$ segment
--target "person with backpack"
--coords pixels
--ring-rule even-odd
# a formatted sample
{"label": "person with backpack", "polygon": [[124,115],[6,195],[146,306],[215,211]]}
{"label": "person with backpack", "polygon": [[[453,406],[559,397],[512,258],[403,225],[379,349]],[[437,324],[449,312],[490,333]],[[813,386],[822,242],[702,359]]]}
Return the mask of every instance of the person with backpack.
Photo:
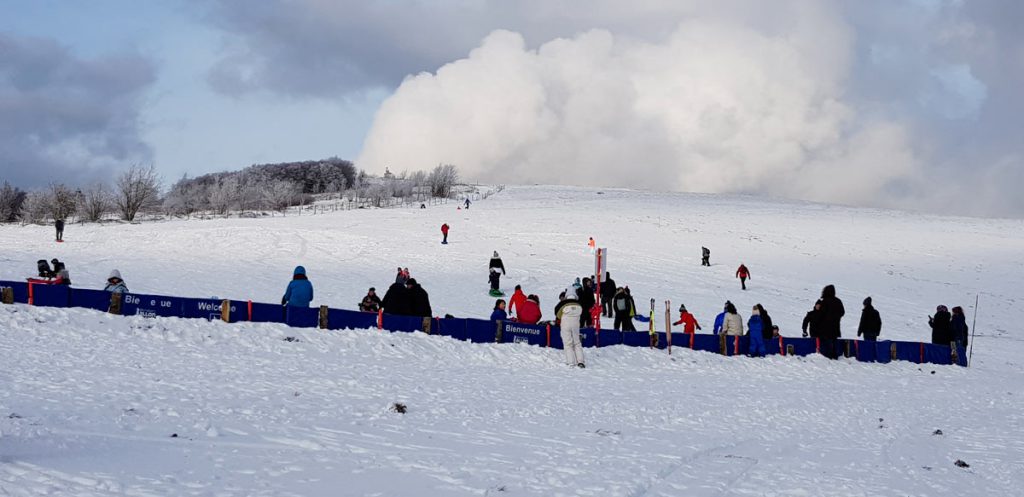
{"label": "person with backpack", "polygon": [[745,284],[746,280],[751,278],[749,270],[742,262],[736,272],[736,277],[740,279],[741,283],[742,290],[746,290]]}
{"label": "person with backpack", "polygon": [[932,338],[931,343],[941,345],[948,345],[953,341],[952,334],[951,320],[952,316],[945,305],[939,305],[934,316],[929,317],[928,323],[932,329]]}
{"label": "person with backpack", "polygon": [[314,296],[313,288],[307,277],[305,268],[300,265],[295,268],[293,272],[293,279],[288,285],[285,293],[282,299],[282,305],[293,307],[308,307]]}
{"label": "person with backpack", "polygon": [[618,288],[612,298],[608,300],[614,311],[614,323],[613,327],[615,330],[628,331],[636,331],[632,323],[632,314],[633,312],[631,298],[626,292],[624,288]]}
{"label": "person with backpack", "polygon": [[585,360],[580,339],[581,316],[585,313],[583,307],[577,299],[571,297],[567,290],[559,295],[560,301],[555,308],[556,323],[560,328],[560,332],[563,344],[563,348],[566,358],[566,362],[570,365],[575,365],[580,368],[585,368]]}
{"label": "person with backpack", "polygon": [[103,290],[112,293],[129,293],[129,290],[122,278],[118,269],[112,269],[107,280],[107,284]]}
{"label": "person with backpack", "polygon": [[748,354],[752,357],[764,357],[766,354],[766,350],[764,336],[764,326],[761,318],[759,305],[755,305],[752,309],[752,313],[748,321],[749,349]]}
{"label": "person with backpack", "polygon": [[448,244],[447,239],[449,230],[449,226],[447,223],[443,223],[441,227],[441,231],[443,235],[443,239],[441,243],[444,244]]}
{"label": "person with backpack", "polygon": [[961,306],[955,306],[952,310],[951,327],[952,335],[954,340],[958,346],[966,349],[968,344],[968,326],[966,323],[966,317]]}
{"label": "person with backpack", "polygon": [[858,327],[858,336],[863,336],[864,341],[876,341],[880,333],[882,323],[879,312],[872,306],[872,298],[869,296],[863,300],[863,308]]}
{"label": "person with backpack", "polygon": [[684,325],[684,333],[694,334],[696,330],[702,330],[694,315],[688,312],[685,305],[681,304],[679,308],[680,316],[679,320],[673,323],[673,325]]}
{"label": "person with backpack", "polygon": [[602,303],[602,314],[606,317],[613,317],[613,300],[620,289],[616,287],[615,283],[610,276],[610,272],[606,272],[606,279],[600,283],[600,291]]}
{"label": "person with backpack", "polygon": [[375,313],[379,311],[382,302],[375,292],[375,288],[371,287],[368,291],[367,295],[363,298],[359,305],[360,311],[367,312],[373,312]]}
{"label": "person with backpack", "polygon": [[702,266],[705,266],[710,267],[710,261],[709,263],[710,254],[710,250],[706,247],[702,247]]}

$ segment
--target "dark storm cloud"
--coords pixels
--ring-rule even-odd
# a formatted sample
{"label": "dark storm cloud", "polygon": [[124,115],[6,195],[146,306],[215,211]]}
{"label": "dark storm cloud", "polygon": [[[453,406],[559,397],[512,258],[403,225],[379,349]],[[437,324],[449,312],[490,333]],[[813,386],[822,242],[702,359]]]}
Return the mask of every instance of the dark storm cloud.
{"label": "dark storm cloud", "polygon": [[0,179],[31,189],[55,181],[77,184],[97,179],[111,179],[112,171],[134,161],[148,160],[151,154],[149,147],[139,138],[139,94],[154,81],[154,67],[139,55],[121,55],[87,59],[78,58],[66,48],[49,39],[16,36],[0,33]]}

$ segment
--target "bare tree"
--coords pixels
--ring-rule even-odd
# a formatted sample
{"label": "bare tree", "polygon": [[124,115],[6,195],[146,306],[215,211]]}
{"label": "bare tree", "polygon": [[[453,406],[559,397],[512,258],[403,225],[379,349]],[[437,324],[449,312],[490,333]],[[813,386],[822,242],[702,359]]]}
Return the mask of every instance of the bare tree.
{"label": "bare tree", "polygon": [[223,215],[233,208],[237,203],[239,186],[239,182],[237,178],[233,176],[229,176],[212,185],[209,189],[208,196],[210,207],[216,214]]}
{"label": "bare tree", "polygon": [[51,183],[48,194],[49,198],[50,210],[49,214],[54,219],[66,219],[77,212],[79,195],[63,184]]}
{"label": "bare tree", "polygon": [[118,177],[116,184],[115,202],[123,220],[133,221],[138,212],[155,204],[159,198],[160,178],[156,172],[154,166],[144,167],[136,164],[132,166]]}
{"label": "bare tree", "polygon": [[9,182],[5,181],[0,189],[0,222],[15,222],[21,215],[26,196],[26,192],[11,186]]}
{"label": "bare tree", "polygon": [[431,189],[431,195],[435,197],[449,197],[455,184],[458,180],[458,173],[456,167],[450,164],[443,164],[434,168],[428,177],[428,182]]}
{"label": "bare tree", "polygon": [[97,182],[85,190],[80,197],[79,211],[86,221],[96,222],[100,221],[105,214],[111,210],[112,202],[112,196],[108,187],[103,183]]}
{"label": "bare tree", "polygon": [[35,223],[42,222],[52,211],[52,202],[49,192],[41,191],[28,192],[26,196],[21,214],[21,218],[24,222]]}

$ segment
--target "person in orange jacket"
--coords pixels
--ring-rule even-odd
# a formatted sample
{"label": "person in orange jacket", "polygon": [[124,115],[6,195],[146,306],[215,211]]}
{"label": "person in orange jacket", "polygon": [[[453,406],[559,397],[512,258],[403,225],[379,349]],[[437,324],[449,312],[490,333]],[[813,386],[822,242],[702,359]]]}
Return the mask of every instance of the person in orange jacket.
{"label": "person in orange jacket", "polygon": [[695,333],[695,329],[700,330],[702,329],[693,314],[687,312],[685,305],[680,305],[679,312],[680,310],[680,319],[672,325],[677,325],[684,324],[684,333]]}

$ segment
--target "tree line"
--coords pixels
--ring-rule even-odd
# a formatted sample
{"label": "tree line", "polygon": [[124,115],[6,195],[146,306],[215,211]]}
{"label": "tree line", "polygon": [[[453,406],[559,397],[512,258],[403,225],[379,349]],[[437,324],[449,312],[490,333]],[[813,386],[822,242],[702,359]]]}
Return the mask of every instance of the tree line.
{"label": "tree line", "polygon": [[54,219],[69,219],[74,216],[81,221],[96,222],[115,214],[123,221],[134,221],[140,213],[185,217],[201,212],[224,216],[231,212],[283,210],[296,205],[304,205],[328,196],[364,201],[370,205],[382,207],[392,198],[450,197],[459,178],[457,167],[449,164],[439,165],[429,172],[419,171],[394,175],[388,170],[383,177],[374,177],[358,169],[349,161],[334,157],[322,160],[253,165],[242,170],[211,173],[191,178],[185,175],[163,192],[162,179],[153,166],[134,165],[119,175],[111,185],[100,182],[75,189],[62,183],[53,183],[43,190],[25,191],[4,181],[0,189],[0,222],[39,223]]}

